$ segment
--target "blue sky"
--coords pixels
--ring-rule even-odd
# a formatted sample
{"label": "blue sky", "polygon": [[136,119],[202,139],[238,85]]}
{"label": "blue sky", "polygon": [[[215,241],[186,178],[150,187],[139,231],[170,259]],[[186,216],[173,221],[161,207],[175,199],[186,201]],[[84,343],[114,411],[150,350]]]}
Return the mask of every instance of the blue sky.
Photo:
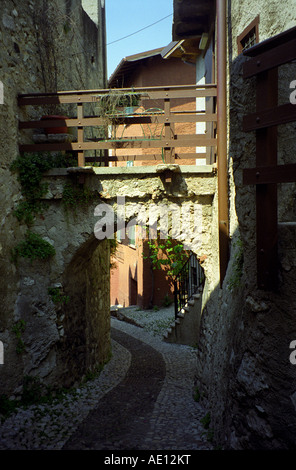
{"label": "blue sky", "polygon": [[[127,56],[143,52],[160,47],[164,47],[172,41],[173,4],[173,0],[106,0],[105,4],[106,10],[107,50],[108,78],[112,74],[115,69],[122,59]],[[143,28],[146,28],[136,34],[132,34]],[[132,35],[129,37],[121,40],[127,35]]]}

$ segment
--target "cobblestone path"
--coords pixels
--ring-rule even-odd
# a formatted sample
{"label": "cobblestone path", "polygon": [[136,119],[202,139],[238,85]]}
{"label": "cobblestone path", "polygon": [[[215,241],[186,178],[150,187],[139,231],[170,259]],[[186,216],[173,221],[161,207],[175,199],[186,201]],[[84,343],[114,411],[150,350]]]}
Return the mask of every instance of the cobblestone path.
{"label": "cobblestone path", "polygon": [[131,364],[126,376],[121,383],[103,397],[96,408],[92,410],[68,442],[64,445],[63,449],[70,450],[76,449],[83,450],[107,450],[112,449],[121,450],[140,449],[145,436],[149,429],[150,418],[155,402],[163,384],[166,372],[165,363],[161,354],[153,348],[125,333],[112,328],[112,338],[123,346],[128,349],[131,354]]}

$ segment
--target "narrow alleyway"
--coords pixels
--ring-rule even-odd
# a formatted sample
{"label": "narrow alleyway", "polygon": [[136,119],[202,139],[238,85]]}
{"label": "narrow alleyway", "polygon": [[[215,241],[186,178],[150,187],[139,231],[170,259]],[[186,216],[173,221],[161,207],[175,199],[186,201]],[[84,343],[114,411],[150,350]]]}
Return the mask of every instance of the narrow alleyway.
{"label": "narrow alleyway", "polygon": [[168,320],[165,315],[170,314],[169,309],[164,309],[162,318],[162,311],[154,312],[136,313],[137,325],[111,317],[112,357],[98,378],[77,389],[75,395],[53,405],[38,405],[23,409],[6,420],[0,427],[0,449],[77,450],[202,450],[213,448],[207,437],[207,433],[200,420],[205,416],[206,412],[193,398],[194,389],[195,349],[185,346],[165,343],[162,339],[162,333]]}
{"label": "narrow alleyway", "polygon": [[123,346],[128,349],[131,354],[131,364],[124,380],[117,386],[103,397],[96,408],[92,410],[82,424],[63,448],[67,450],[76,449],[110,449],[125,450],[141,448],[143,438],[149,430],[150,417],[158,395],[161,390],[165,376],[165,363],[160,353],[131,336],[116,329],[112,329],[112,337]]}

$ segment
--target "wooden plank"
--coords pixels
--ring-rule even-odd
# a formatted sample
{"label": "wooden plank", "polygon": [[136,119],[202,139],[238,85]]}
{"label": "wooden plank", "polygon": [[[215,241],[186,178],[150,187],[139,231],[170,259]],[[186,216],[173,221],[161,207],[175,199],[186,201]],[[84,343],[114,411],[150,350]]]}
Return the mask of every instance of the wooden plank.
{"label": "wooden plank", "polygon": [[289,29],[267,39],[257,44],[246,50],[245,50],[243,54],[249,57],[255,57],[282,44],[286,44],[289,41],[296,38],[296,26]]}
{"label": "wooden plank", "polygon": [[108,94],[111,92],[119,91],[128,93],[132,91],[136,93],[142,93],[151,90],[165,90],[168,88],[172,90],[187,89],[203,89],[216,88],[217,85],[214,83],[207,83],[209,84],[197,85],[194,84],[190,85],[170,85],[169,87],[165,86],[153,86],[143,87],[123,88],[101,89],[79,90],[67,90],[55,92],[47,93],[31,93],[19,94],[18,98],[36,97],[43,96],[60,96],[77,94],[82,95],[93,95]]}
{"label": "wooden plank", "polygon": [[145,154],[141,155],[133,155],[119,156],[109,157],[109,159],[113,157],[114,161],[155,161],[160,162],[158,161],[163,161],[162,157],[159,153],[159,155],[151,154]]}
{"label": "wooden plank", "polygon": [[105,122],[101,118],[97,117],[89,118],[85,117],[81,119],[73,119],[58,120],[30,121],[19,121],[19,129],[33,129],[53,127],[67,126],[68,127],[76,127],[80,126],[89,127],[101,125]]}
{"label": "wooden plank", "polygon": [[[83,144],[84,138],[84,128],[80,125],[77,129],[77,137],[79,148],[81,148],[81,144]],[[78,151],[78,166],[81,167],[85,166],[84,149],[83,151],[82,149]],[[78,121],[82,122],[83,116],[83,103],[78,103],[77,106],[77,115]]]}
{"label": "wooden plank", "polygon": [[[142,154],[140,155],[108,156],[108,161],[153,161],[151,160],[158,161],[163,161],[162,154]],[[188,153],[175,153],[175,160],[191,160],[202,159],[206,158],[206,154]],[[89,156],[85,157],[85,162],[96,162],[103,161],[104,157],[100,156]]]}
{"label": "wooden plank", "polygon": [[[268,290],[276,290],[278,285],[277,270],[278,257],[277,252],[277,228],[278,224],[277,213],[277,184],[261,184],[256,186],[256,227],[257,249],[257,281],[259,289]],[[265,129],[260,129],[256,131],[256,166],[259,167],[277,166],[277,127],[270,127]],[[278,70],[274,69],[257,76],[256,103],[256,108],[259,113],[267,108],[272,108],[276,106],[278,101],[277,91],[278,89]]]}
{"label": "wooden plank", "polygon": [[29,152],[41,152],[62,151],[70,151],[77,150],[73,147],[73,143],[48,143],[44,144],[23,144],[19,145],[19,151],[24,153]]}
{"label": "wooden plank", "polygon": [[[164,102],[164,109],[166,121],[164,125],[165,126],[164,131],[164,139],[168,142],[174,137],[170,122],[170,100],[168,97]],[[165,163],[173,163],[174,161],[174,156],[172,147],[169,147],[167,144],[164,148],[164,159]]]}
{"label": "wooden plank", "polygon": [[175,155],[175,159],[190,159],[188,160],[195,159],[205,159],[207,158],[207,154],[205,153],[201,153],[187,152],[189,153],[181,152],[176,152]]}
{"label": "wooden plank", "polygon": [[[19,121],[19,129],[34,129],[63,126],[72,127],[77,127],[80,125],[85,127],[99,126],[105,124],[105,119],[98,117],[85,117],[81,119],[75,118],[71,118],[63,120],[29,121]],[[122,117],[117,118],[115,117],[117,124],[124,124],[124,123],[132,125],[137,124],[144,124],[148,123],[156,124],[160,123],[161,124],[167,122],[165,116],[159,115],[156,116],[152,114],[142,115],[137,116],[136,114],[132,116]],[[171,113],[169,123],[184,123],[207,122],[217,121],[217,114],[193,114],[175,115]]]}
{"label": "wooden plank", "polygon": [[217,96],[217,90],[214,88],[210,89],[206,89],[186,90],[177,90],[179,91],[172,90],[168,90],[163,93],[163,91],[149,91],[147,94],[147,98],[142,98],[146,100],[148,98],[154,100],[167,99],[165,98],[174,99],[194,98],[199,97],[213,97]]}
{"label": "wooden plank", "polygon": [[243,185],[249,185],[272,184],[296,182],[296,164],[288,164],[286,165],[281,165],[264,167],[260,167],[249,169],[243,170]]}
{"label": "wooden plank", "polygon": [[[68,94],[44,94],[40,95],[36,94],[28,95],[20,95],[18,98],[18,105],[21,106],[35,105],[60,104],[92,103],[98,102],[99,98],[97,94],[93,92],[86,94],[78,94],[76,91]],[[143,99],[163,99],[170,98],[179,99],[201,97],[213,97],[217,96],[217,91],[215,87],[210,88],[199,88],[197,87],[185,89],[181,87],[178,90],[171,87],[167,90],[155,88],[143,90],[138,92],[139,94],[143,93]],[[137,93],[137,89],[133,89],[133,92]],[[108,90],[107,92],[102,95],[108,95]],[[118,89],[122,92],[125,92],[121,89]]]}
{"label": "wooden plank", "polygon": [[276,47],[252,58],[243,64],[243,78],[245,79],[277,67],[283,64],[293,61],[296,57],[296,40],[295,38],[287,42]]}
{"label": "wooden plank", "polygon": [[217,120],[217,114],[209,113],[202,114],[182,115],[175,115],[171,112],[170,121],[170,122],[175,123],[185,123],[206,122],[216,122]]}
{"label": "wooden plank", "polygon": [[24,98],[20,97],[18,100],[18,105],[20,106],[37,105],[41,106],[51,104],[68,104],[85,103],[89,103],[96,102],[95,96],[89,95],[78,95],[75,94],[71,95],[66,95],[46,96],[42,96],[28,97]]}
{"label": "wooden plank", "polygon": [[291,122],[296,121],[296,106],[289,103],[274,108],[265,110],[260,112],[253,113],[243,117],[243,130],[246,132],[263,128],[284,124]]}
{"label": "wooden plank", "polygon": [[218,145],[216,139],[208,139],[203,136],[196,135],[191,139],[183,139],[181,135],[180,139],[163,141],[165,140],[153,140],[153,139],[142,141],[139,139],[135,140],[109,141],[87,142],[57,143],[29,144],[24,144],[19,146],[20,152],[65,151],[77,151],[88,150],[111,149],[146,148],[172,148],[179,147],[212,146]]}

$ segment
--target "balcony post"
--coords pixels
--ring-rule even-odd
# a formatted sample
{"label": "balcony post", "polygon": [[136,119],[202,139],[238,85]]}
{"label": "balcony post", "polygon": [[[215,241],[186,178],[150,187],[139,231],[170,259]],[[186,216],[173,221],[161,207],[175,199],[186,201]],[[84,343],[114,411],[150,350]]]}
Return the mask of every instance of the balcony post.
{"label": "balcony post", "polygon": [[[78,126],[77,136],[77,140],[79,147],[83,144],[84,140],[84,129],[82,126]],[[81,167],[85,166],[84,150],[78,150],[78,166]],[[82,121],[83,117],[83,103],[77,103],[77,119]]]}

